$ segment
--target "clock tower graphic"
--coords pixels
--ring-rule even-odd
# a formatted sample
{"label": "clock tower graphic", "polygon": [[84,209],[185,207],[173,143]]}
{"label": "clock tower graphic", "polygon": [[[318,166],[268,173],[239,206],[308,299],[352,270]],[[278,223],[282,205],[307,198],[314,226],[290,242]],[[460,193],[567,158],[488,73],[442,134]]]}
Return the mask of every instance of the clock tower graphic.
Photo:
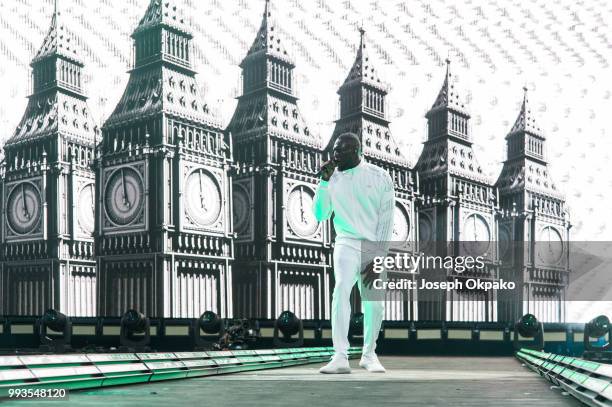
{"label": "clock tower graphic", "polygon": [[121,315],[127,308],[136,308],[147,315],[162,317],[196,317],[208,309],[224,316],[231,315],[231,291],[227,288],[233,254],[230,195],[231,183],[228,173],[231,165],[231,144],[200,94],[193,67],[192,35],[176,2],[152,0],[132,36],[134,43],[134,65],[124,94],[102,128],[103,138],[97,160],[97,187],[96,242],[99,276],[99,310],[101,315]]}
{"label": "clock tower graphic", "polygon": [[[415,202],[417,195],[415,175],[392,135],[387,117],[388,106],[386,97],[389,90],[388,86],[380,77],[371,58],[364,29],[360,28],[360,40],[355,59],[347,76],[337,92],[340,98],[340,116],[336,123],[335,128],[325,150],[326,159],[331,158],[334,143],[339,135],[348,131],[355,134],[361,139],[363,156],[365,160],[388,171],[393,181],[396,198],[391,250],[413,254],[417,251]],[[416,291],[396,290],[388,293],[385,320],[398,320],[413,319],[416,311]],[[415,279],[415,275],[390,272],[388,276],[390,280],[401,278]],[[352,299],[352,309],[360,309],[356,293],[358,289],[354,288]],[[329,233],[330,243],[334,236]]]}
{"label": "clock tower graphic", "polygon": [[240,66],[242,70],[242,95],[238,97],[238,104],[227,129],[231,134],[236,167],[233,186],[234,222],[236,234],[236,258],[233,275],[234,315],[242,317],[276,318],[282,310],[290,310],[303,319],[329,319],[330,289],[329,246],[326,240],[327,230],[318,223],[311,212],[317,181],[314,175],[321,166],[321,140],[308,126],[299,111],[295,89],[294,60],[287,50],[282,28],[278,25],[270,2],[266,0],[262,22],[256,37]]}
{"label": "clock tower graphic", "polygon": [[[499,263],[497,259],[497,204],[492,182],[484,173],[475,156],[469,120],[470,116],[459,96],[455,86],[450,68],[450,60],[446,59],[446,75],[441,89],[432,107],[426,115],[428,126],[427,138],[416,166],[419,175],[422,198],[418,209],[419,219],[418,224],[420,248],[424,253],[439,256],[483,256],[486,264],[482,270],[474,269],[460,274],[451,269],[435,268],[422,270],[421,274],[431,281],[464,280],[469,277],[489,281],[497,281],[499,277]],[[497,321],[497,292],[493,290],[485,291],[470,290],[466,291],[423,290],[419,295],[418,317],[422,320],[472,321]]]}
{"label": "clock tower graphic", "polygon": [[94,185],[95,177],[91,167],[94,156],[94,146],[98,130],[88,106],[83,86],[83,62],[77,49],[77,41],[66,25],[66,20],[56,7],[52,15],[51,25],[41,47],[31,63],[33,88],[24,114],[13,135],[7,141],[4,147],[5,160],[2,165],[2,260],[0,274],[1,299],[0,314],[17,315],[40,315],[49,307],[73,316],[93,316],[97,314],[95,303],[96,272],[93,247]]}
{"label": "clock tower graphic", "polygon": [[513,321],[528,312],[536,315],[539,320],[546,322],[565,322],[565,292],[569,279],[569,231],[571,227],[565,206],[565,198],[551,178],[546,157],[545,135],[536,121],[527,96],[527,88],[523,88],[524,95],[519,114],[506,139],[507,147],[507,157],[495,187],[499,189],[502,214],[499,230],[499,240],[502,278],[516,283],[516,288],[500,298],[500,319]]}

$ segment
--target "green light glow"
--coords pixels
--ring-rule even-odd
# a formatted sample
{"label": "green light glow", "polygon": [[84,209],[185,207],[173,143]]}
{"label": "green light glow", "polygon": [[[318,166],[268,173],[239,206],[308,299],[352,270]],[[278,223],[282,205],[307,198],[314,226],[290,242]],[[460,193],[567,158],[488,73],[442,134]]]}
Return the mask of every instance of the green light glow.
{"label": "green light glow", "polygon": [[[35,365],[22,362],[32,360],[32,356],[24,357],[20,365],[0,366],[0,397],[7,397],[9,389],[24,388],[61,388],[73,390],[94,388],[168,380],[283,367],[328,361],[333,349],[329,347],[312,347],[310,348],[295,348],[279,350],[249,350],[218,352],[153,353],[141,354],[87,354],[83,355],[88,361],[86,366],[73,363],[65,363],[61,355],[41,356]],[[349,358],[355,358],[361,355],[361,348],[350,348]],[[31,382],[35,378],[39,382]]]}

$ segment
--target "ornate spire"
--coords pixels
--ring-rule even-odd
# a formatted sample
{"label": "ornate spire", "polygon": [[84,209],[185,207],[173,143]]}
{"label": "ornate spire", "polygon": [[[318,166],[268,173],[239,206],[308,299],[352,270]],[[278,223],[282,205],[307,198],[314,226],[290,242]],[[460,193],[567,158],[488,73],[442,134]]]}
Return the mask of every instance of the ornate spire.
{"label": "ornate spire", "polygon": [[80,64],[84,64],[78,54],[77,44],[72,34],[66,29],[62,20],[60,11],[58,9],[57,0],[55,0],[54,7],[54,11],[51,22],[50,28],[45,38],[41,47],[32,62],[32,64],[51,56],[61,56],[71,60]]}
{"label": "ornate spire", "polygon": [[191,31],[185,21],[183,10],[182,6],[178,6],[176,0],[151,0],[149,5],[144,15],[140,21],[132,36],[137,34],[150,28],[162,25],[173,28],[191,37],[192,36]]}
{"label": "ornate spire", "polygon": [[[191,65],[191,44],[192,38],[191,29],[183,16],[183,8],[179,0],[150,0],[149,5],[133,34],[135,53],[134,69],[130,73],[130,78],[122,96],[111,115],[107,119],[104,124],[105,132],[108,128],[125,126],[127,122],[164,114],[169,114],[216,128],[220,126],[217,119],[202,96],[196,78],[196,74]],[[154,46],[146,46],[147,42]],[[140,143],[145,142],[141,138]]]}
{"label": "ornate spire", "polygon": [[[82,87],[82,72],[84,65],[77,50],[75,38],[66,29],[56,0],[50,27],[42,46],[31,63],[32,69],[33,87],[26,110],[12,137],[5,143],[5,147],[35,140],[53,134],[59,134],[68,135],[84,144],[89,145],[93,144],[95,140],[97,129],[95,122],[87,105],[87,99]],[[54,64],[55,68],[50,75],[48,70],[48,64]]]}
{"label": "ornate spire", "polygon": [[360,43],[355,60],[341,88],[347,87],[355,83],[366,84],[387,92],[387,87],[385,83],[381,81],[377,71],[373,65],[368,54],[365,39],[365,31],[362,26],[359,28],[360,34]]}
{"label": "ornate spire", "polygon": [[543,137],[543,133],[537,124],[532,114],[527,95],[527,87],[525,86],[523,87],[524,95],[523,100],[519,114],[509,134],[520,132],[528,132],[538,136]]}
{"label": "ornate spire", "polygon": [[285,46],[283,39],[281,39],[271,8],[270,0],[265,0],[265,8],[261,25],[256,37],[246,56],[240,65],[242,67],[245,62],[246,61],[260,55],[272,56],[293,65],[294,63]]}
{"label": "ornate spire", "polygon": [[564,194],[557,187],[551,176],[546,156],[546,140],[543,132],[536,124],[529,102],[527,91],[527,87],[523,87],[524,94],[519,114],[511,130],[506,137],[507,149],[506,147],[507,157],[496,184],[502,194],[519,192],[524,194],[524,190],[536,192],[559,199],[564,200]]}
{"label": "ornate spire", "polygon": [[[344,82],[337,92],[340,96],[340,115],[331,138],[329,139],[326,150],[329,155],[338,136],[347,131],[355,133],[361,139],[363,151],[367,159],[373,159],[409,168],[408,160],[403,156],[399,147],[392,135],[386,115],[386,97],[388,89],[386,83],[379,77],[368,54],[364,28],[359,27],[360,39],[355,60]],[[356,94],[355,89],[360,90]]]}
{"label": "ornate spire", "polygon": [[446,60],[446,75],[441,89],[429,113],[442,109],[451,109],[467,115],[468,113],[466,108],[463,102],[461,102],[458,94],[454,87],[452,80],[452,74],[450,68],[451,61],[448,57]]}

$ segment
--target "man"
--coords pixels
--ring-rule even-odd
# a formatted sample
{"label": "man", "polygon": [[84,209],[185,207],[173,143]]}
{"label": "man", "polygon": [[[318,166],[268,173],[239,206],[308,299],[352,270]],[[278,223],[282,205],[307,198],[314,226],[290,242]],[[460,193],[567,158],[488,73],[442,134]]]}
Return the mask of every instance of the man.
{"label": "man", "polygon": [[347,353],[349,348],[348,333],[351,312],[350,305],[350,295],[352,288],[357,280],[364,308],[364,344],[360,366],[371,372],[385,372],[375,353],[376,343],[382,322],[384,311],[384,301],[371,299],[364,302],[365,293],[379,276],[373,272],[373,257],[386,255],[393,225],[394,197],[393,183],[387,171],[364,161],[361,157],[361,144],[358,137],[352,133],[343,133],[337,139],[333,148],[333,159],[323,165],[321,171],[321,179],[315,198],[313,206],[314,215],[318,221],[324,221],[334,215],[333,223],[336,234],[334,254],[334,268],[335,284],[332,302],[332,336],[335,354],[328,364],[320,369],[320,373],[350,373]]}

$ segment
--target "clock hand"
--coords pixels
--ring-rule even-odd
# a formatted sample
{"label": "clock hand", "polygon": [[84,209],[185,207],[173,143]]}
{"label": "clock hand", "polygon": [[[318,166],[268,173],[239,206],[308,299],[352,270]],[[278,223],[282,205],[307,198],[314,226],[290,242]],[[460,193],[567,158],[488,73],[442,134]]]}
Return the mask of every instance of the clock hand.
{"label": "clock hand", "polygon": [[199,181],[200,197],[201,205],[202,209],[206,212],[207,210],[206,203],[205,205],[205,200],[203,194],[202,175],[201,169],[199,172],[198,170]]}
{"label": "clock hand", "polygon": [[300,204],[301,218],[303,223],[306,223],[305,217],[305,213],[303,201],[303,192],[304,191],[300,190]]}
{"label": "clock hand", "polygon": [[552,229],[548,228],[548,245],[549,251],[551,255],[553,254],[553,250],[551,242],[551,230]]}
{"label": "clock hand", "polygon": [[[92,198],[90,202],[91,210],[93,212],[90,212],[95,214],[95,199],[94,197],[95,195],[93,191],[91,193]],[[90,186],[90,190],[92,189]]]}
{"label": "clock hand", "polygon": [[30,215],[27,206],[27,202],[25,192],[25,188],[23,183],[21,186],[22,193],[23,207],[23,214],[25,218],[29,220],[30,219]]}
{"label": "clock hand", "polygon": [[125,181],[125,177],[123,167],[121,170],[122,181],[123,199],[123,204],[129,209],[131,205],[131,204],[128,199],[127,191]]}

